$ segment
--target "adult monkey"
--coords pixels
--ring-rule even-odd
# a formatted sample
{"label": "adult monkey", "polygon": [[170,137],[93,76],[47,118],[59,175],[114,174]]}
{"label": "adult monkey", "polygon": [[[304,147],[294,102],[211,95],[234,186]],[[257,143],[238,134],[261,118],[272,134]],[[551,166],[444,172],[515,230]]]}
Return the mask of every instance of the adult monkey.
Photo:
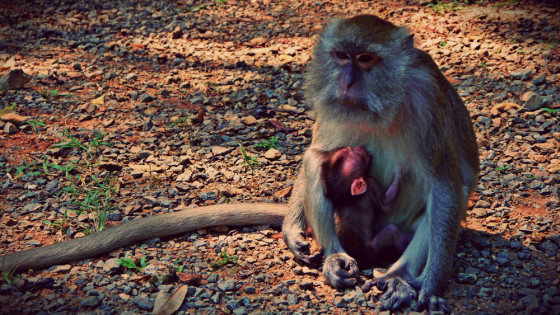
{"label": "adult monkey", "polygon": [[450,311],[445,301],[438,297],[444,288],[451,268],[461,221],[465,215],[468,197],[476,184],[479,164],[476,139],[468,113],[459,95],[445,78],[429,55],[414,47],[412,35],[405,29],[371,15],[362,15],[351,18],[336,20],[326,27],[315,48],[314,59],[307,76],[307,96],[317,116],[311,145],[304,155],[302,168],[294,187],[289,211],[283,223],[284,239],[295,256],[305,262],[316,260],[319,254],[311,254],[304,233],[306,226],[310,226],[325,256],[323,273],[332,285],[340,288],[354,285],[358,269],[356,261],[345,253],[335,231],[332,204],[326,199],[321,182],[321,152],[347,146],[364,148],[373,155],[369,173],[387,190],[401,169],[407,169],[409,173],[402,181],[393,208],[383,221],[376,222],[381,227],[394,224],[404,233],[414,233],[413,238],[401,257],[390,267],[386,274],[365,285],[367,290],[373,283],[386,291],[380,301],[383,309],[396,309],[418,299],[417,309]]}
{"label": "adult monkey", "polygon": [[[308,75],[308,95],[317,114],[317,120],[311,146],[304,156],[304,162],[294,188],[289,211],[283,223],[284,238],[289,247],[299,259],[309,262],[318,257],[309,253],[309,245],[304,238],[305,227],[309,223],[325,253],[324,274],[335,287],[352,286],[357,270],[356,262],[343,251],[335,232],[332,205],[326,201],[320,180],[321,162],[316,152],[349,146],[362,146],[374,155],[370,173],[387,190],[404,164],[410,173],[399,184],[399,191],[390,216],[379,222],[381,228],[393,223],[404,233],[414,232],[414,237],[402,256],[377,283],[388,287],[382,299],[382,308],[395,309],[411,301],[419,290],[419,305],[434,309],[444,307],[442,300],[435,297],[443,287],[450,268],[460,222],[465,212],[467,199],[476,182],[478,159],[476,141],[467,112],[460,98],[428,55],[414,48],[412,36],[405,30],[373,16],[364,15],[335,21],[326,28],[315,51],[315,58]],[[140,219],[83,238],[0,257],[0,265],[6,270],[44,267],[73,260],[88,258],[134,242],[150,238],[168,236],[212,225],[244,225],[264,223],[278,224],[286,210],[283,205],[263,204],[229,204],[190,209],[176,213]]]}

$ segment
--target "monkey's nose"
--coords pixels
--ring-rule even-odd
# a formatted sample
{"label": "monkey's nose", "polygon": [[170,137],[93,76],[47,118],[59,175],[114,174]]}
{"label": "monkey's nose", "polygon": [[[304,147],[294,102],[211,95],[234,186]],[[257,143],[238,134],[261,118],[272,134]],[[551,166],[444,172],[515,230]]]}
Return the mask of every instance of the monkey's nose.
{"label": "monkey's nose", "polygon": [[349,63],[349,64],[343,67],[343,76],[341,82],[341,91],[340,91],[343,95],[347,94],[348,89],[353,83],[355,79],[355,70],[352,63]]}

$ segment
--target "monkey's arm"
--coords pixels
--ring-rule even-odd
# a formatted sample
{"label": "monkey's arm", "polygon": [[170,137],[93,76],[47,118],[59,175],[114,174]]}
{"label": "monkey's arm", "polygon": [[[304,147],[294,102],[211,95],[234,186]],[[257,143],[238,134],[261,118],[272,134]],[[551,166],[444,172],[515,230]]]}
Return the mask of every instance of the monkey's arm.
{"label": "monkey's arm", "polygon": [[306,239],[306,223],[304,207],[305,191],[305,172],[302,166],[298,175],[293,189],[288,211],[284,219],[282,227],[283,237],[288,247],[297,258],[307,264],[319,264],[322,257],[322,251],[312,254],[310,250],[310,243]]}
{"label": "monkey's arm", "polygon": [[305,172],[305,185],[306,217],[310,225],[319,244],[323,249],[325,257],[325,261],[323,267],[323,274],[334,287],[341,288],[355,285],[355,277],[359,271],[356,260],[349,256],[343,249],[335,229],[334,212],[332,204],[325,196],[325,191],[322,183],[321,174],[321,168],[323,157],[320,151],[311,148],[306,151],[303,160],[303,164]]}
{"label": "monkey's arm", "polygon": [[13,267],[17,270],[34,269],[42,268],[57,264],[89,258],[106,253],[114,249],[128,245],[135,242],[152,238],[169,236],[211,226],[220,225],[242,226],[246,225],[265,224],[280,226],[287,211],[287,205],[262,203],[254,204],[221,204],[188,209],[173,213],[137,219],[85,237],[34,249],[22,251],[0,257],[0,266],[7,272]]}

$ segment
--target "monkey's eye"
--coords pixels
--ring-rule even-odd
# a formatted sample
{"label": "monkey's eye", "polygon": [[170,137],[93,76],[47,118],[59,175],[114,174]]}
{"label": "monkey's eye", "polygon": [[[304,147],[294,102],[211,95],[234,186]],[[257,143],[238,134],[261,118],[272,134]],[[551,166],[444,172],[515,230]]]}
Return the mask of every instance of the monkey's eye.
{"label": "monkey's eye", "polygon": [[377,55],[376,55],[372,53],[362,53],[364,54],[360,54],[356,55],[356,61],[357,63],[362,69],[367,70],[371,69],[371,67],[381,60],[380,59]]}
{"label": "monkey's eye", "polygon": [[343,60],[350,59],[350,56],[347,54],[343,52],[336,52],[334,53],[336,58],[339,59]]}
{"label": "monkey's eye", "polygon": [[360,62],[369,62],[374,59],[373,58],[371,55],[358,55],[357,57],[357,61]]}
{"label": "monkey's eye", "polygon": [[344,66],[351,62],[351,57],[349,54],[342,52],[333,52],[333,55],[335,59],[340,66]]}

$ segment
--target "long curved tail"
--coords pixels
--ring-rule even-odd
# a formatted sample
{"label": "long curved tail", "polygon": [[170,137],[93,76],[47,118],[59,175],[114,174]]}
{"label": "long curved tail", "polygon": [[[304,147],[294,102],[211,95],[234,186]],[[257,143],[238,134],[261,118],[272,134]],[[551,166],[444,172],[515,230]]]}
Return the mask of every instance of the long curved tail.
{"label": "long curved tail", "polygon": [[88,236],[34,249],[27,250],[5,255],[0,257],[0,267],[5,271],[10,271],[13,267],[16,271],[30,269],[38,269],[54,265],[93,257],[136,242],[152,238],[170,236],[202,228],[219,225],[240,226],[262,224],[269,224],[275,226],[280,226],[287,211],[287,205],[263,203],[243,204],[223,204],[187,209],[172,213],[133,220]]}

